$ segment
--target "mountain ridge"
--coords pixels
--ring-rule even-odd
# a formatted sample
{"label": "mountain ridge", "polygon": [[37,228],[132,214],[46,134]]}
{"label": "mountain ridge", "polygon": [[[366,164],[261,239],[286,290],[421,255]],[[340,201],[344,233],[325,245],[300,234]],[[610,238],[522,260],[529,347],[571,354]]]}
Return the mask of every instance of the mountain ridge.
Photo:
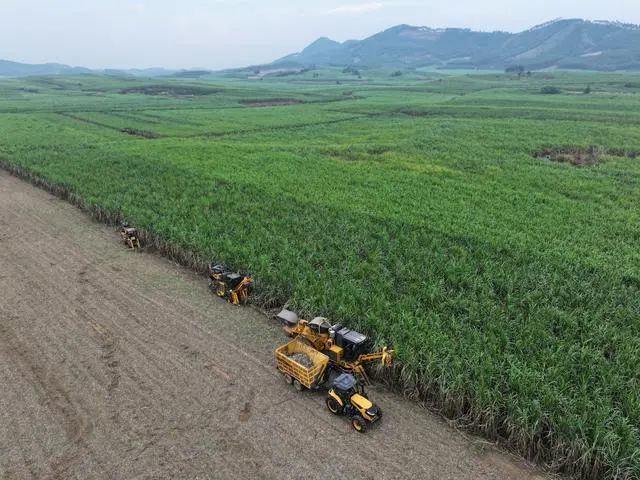
{"label": "mountain ridge", "polygon": [[499,31],[475,31],[468,28],[435,28],[403,24],[394,26],[361,40],[350,40],[342,43],[323,37],[317,40],[300,52],[276,60],[273,64],[284,62],[295,62],[303,66],[349,66],[403,68],[437,67],[501,69],[514,65],[521,65],[528,69],[559,68],[609,71],[620,70],[640,70],[640,25],[613,21],[591,21],[575,18],[571,19],[557,19],[537,25],[518,33]]}
{"label": "mountain ridge", "polygon": [[186,70],[172,70],[161,68],[123,69],[105,69],[93,70],[88,68],[71,66],[57,63],[29,64],[0,59],[0,77],[50,76],[63,75],[101,74],[99,75],[137,76],[149,77],[178,75],[182,73],[190,72]]}
{"label": "mountain ridge", "polygon": [[[640,25],[618,21],[596,20],[592,21],[575,18],[550,20],[518,33],[502,31],[475,31],[468,28],[436,28],[403,24],[393,26],[364,39],[340,42],[321,36],[301,51],[281,58],[267,65],[258,66],[278,69],[282,67],[299,68],[326,66],[388,68],[398,69],[427,67],[451,69],[503,69],[516,66],[529,70],[558,68],[567,69],[609,71],[640,71]],[[197,77],[209,72],[199,69],[195,71],[158,68],[134,69],[91,69],[55,63],[29,64],[0,59],[0,77],[8,77],[95,74],[110,75]]]}

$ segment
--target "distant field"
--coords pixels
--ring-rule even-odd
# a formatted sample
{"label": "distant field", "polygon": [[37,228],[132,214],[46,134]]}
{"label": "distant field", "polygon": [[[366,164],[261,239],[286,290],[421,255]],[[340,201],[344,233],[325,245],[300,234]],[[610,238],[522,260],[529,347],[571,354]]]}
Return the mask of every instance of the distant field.
{"label": "distant field", "polygon": [[[381,342],[393,342],[399,354],[398,383],[405,393],[425,399],[469,429],[503,440],[525,455],[564,472],[590,478],[636,478],[640,471],[640,75],[540,73],[519,80],[498,74],[448,76],[432,72],[414,72],[395,78],[385,71],[366,72],[357,81],[336,70],[255,82],[221,77],[187,82],[99,77],[36,78],[0,80],[0,158],[71,189],[91,204],[113,212],[121,211],[131,222],[196,255],[252,271],[258,280],[258,300],[276,306],[288,301],[305,315],[323,315],[366,331]],[[560,94],[540,94],[544,86],[558,87]]]}

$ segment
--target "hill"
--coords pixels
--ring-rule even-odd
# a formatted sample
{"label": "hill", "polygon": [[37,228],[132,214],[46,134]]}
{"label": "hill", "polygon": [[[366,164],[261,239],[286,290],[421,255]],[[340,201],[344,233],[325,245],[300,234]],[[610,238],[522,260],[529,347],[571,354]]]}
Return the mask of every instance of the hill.
{"label": "hill", "polygon": [[478,68],[501,69],[511,65],[522,65],[529,69],[554,68],[583,69],[607,71],[622,70],[640,70],[640,27],[636,25],[602,21],[588,21],[580,19],[568,19],[551,21],[516,34],[504,32],[481,32],[458,28],[437,29],[404,25],[398,25],[360,41],[352,40],[342,43],[325,38],[318,39],[301,52],[279,59],[275,64],[296,62],[303,66],[318,65],[357,66],[399,68],[437,67],[456,68]]}
{"label": "hill", "polygon": [[50,76],[55,75],[99,74],[107,75],[124,76],[128,75],[148,77],[165,76],[199,76],[209,72],[198,71],[196,75],[197,72],[169,70],[162,68],[132,69],[115,69],[93,70],[82,67],[74,67],[67,65],[55,63],[37,64],[27,64],[0,59],[0,77]]}
{"label": "hill", "polygon": [[21,76],[38,75],[71,75],[76,74],[91,73],[91,70],[80,67],[73,67],[66,65],[54,63],[38,64],[27,64],[9,61],[0,59],[0,76],[13,76],[17,77]]}

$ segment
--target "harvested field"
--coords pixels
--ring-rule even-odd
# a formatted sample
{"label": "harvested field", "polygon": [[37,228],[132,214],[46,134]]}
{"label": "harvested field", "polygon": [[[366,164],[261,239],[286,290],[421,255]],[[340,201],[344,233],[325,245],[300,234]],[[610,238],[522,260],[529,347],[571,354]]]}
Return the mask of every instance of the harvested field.
{"label": "harvested field", "polygon": [[[326,412],[322,394],[298,393],[286,385],[274,367],[273,349],[287,340],[273,322],[250,309],[234,308],[209,293],[205,280],[158,257],[122,248],[116,230],[96,225],[71,206],[0,171],[0,439],[0,478],[321,478],[526,479],[543,478],[482,441],[459,434],[419,407],[377,387],[371,395],[385,411],[385,419],[365,436],[354,432],[345,421]],[[299,446],[328,441],[331,446],[323,455],[299,455]]]}

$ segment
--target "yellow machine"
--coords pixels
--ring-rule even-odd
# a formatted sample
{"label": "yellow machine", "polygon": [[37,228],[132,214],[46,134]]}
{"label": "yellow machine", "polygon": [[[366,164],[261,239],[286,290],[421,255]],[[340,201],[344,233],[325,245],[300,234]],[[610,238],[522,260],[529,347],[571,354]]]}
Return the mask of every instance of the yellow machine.
{"label": "yellow machine", "polygon": [[134,249],[140,249],[140,243],[137,232],[136,228],[130,227],[126,222],[121,225],[120,234],[122,239],[129,248]]}
{"label": "yellow machine", "polygon": [[297,314],[285,309],[276,316],[285,324],[284,330],[291,337],[302,337],[314,348],[328,356],[332,366],[344,372],[353,374],[366,384],[370,383],[364,365],[371,362],[379,361],[387,368],[392,366],[393,350],[384,347],[382,351],[373,353],[367,352],[368,348],[367,337],[361,333],[345,328],[338,324],[333,326],[324,317],[318,317],[310,321],[304,320],[299,320]]}
{"label": "yellow machine", "polygon": [[363,433],[367,430],[367,425],[376,422],[382,417],[382,411],[368,399],[364,389],[353,375],[343,373],[335,379],[326,399],[326,404],[329,411],[336,415],[344,415],[349,417],[351,424],[356,431]]}
{"label": "yellow machine", "polygon": [[253,278],[240,272],[226,272],[223,265],[215,265],[211,264],[209,267],[209,287],[220,297],[225,298],[233,304],[238,305],[247,303],[248,299],[249,289],[253,284]]}

